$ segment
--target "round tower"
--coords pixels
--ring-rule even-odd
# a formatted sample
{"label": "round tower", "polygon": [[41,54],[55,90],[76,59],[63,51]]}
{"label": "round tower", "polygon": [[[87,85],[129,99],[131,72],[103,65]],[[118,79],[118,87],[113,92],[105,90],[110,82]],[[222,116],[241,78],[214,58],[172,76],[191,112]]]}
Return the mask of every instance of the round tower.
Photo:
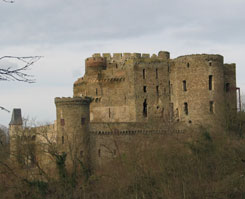
{"label": "round tower", "polygon": [[106,68],[106,58],[102,57],[90,57],[85,60],[85,74],[90,74],[88,75],[95,74],[99,74],[97,73],[101,70],[105,70]]}
{"label": "round tower", "polygon": [[200,54],[196,55],[192,55],[182,56],[177,58],[173,60],[173,65],[171,66],[170,77],[171,102],[173,103],[175,113],[180,121],[184,121],[190,125],[200,125],[213,127],[223,125],[225,124],[225,108],[224,85],[224,70],[223,57],[220,55],[215,55]]}
{"label": "round tower", "polygon": [[67,157],[68,163],[73,161],[75,157],[80,159],[84,161],[88,166],[90,162],[90,153],[89,146],[90,142],[89,137],[89,133],[90,111],[89,106],[92,98],[84,97],[77,97],[75,98],[55,98],[56,109],[57,121],[57,141],[58,147],[60,152],[66,152],[68,156]]}

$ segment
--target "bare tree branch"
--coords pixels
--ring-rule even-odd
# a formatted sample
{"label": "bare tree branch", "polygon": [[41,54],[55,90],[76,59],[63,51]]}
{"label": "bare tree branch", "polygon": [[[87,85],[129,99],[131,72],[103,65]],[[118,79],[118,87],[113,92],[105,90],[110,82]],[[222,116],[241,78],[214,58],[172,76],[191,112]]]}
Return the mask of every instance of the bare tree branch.
{"label": "bare tree branch", "polygon": [[5,111],[9,113],[11,112],[5,108],[1,106],[0,105],[0,109]]}
{"label": "bare tree branch", "polygon": [[3,0],[3,2],[8,3],[14,3],[16,1],[14,0]]}
{"label": "bare tree branch", "polygon": [[2,56],[4,57],[0,57],[0,60],[7,59],[15,59],[20,61],[24,63],[24,66],[17,68],[10,67],[4,68],[5,67],[0,67],[0,81],[20,81],[30,83],[34,83],[35,81],[36,80],[32,79],[33,76],[27,74],[25,71],[29,70],[31,65],[32,65],[36,62],[42,57],[40,56],[30,56],[26,57],[10,56]]}

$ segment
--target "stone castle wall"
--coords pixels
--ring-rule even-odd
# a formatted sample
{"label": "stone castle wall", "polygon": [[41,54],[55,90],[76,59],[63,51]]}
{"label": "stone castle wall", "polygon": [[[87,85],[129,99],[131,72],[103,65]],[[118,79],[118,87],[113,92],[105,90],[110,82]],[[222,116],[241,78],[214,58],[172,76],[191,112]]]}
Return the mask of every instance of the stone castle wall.
{"label": "stone castle wall", "polygon": [[[201,126],[214,129],[217,127],[223,127],[227,120],[227,116],[231,111],[236,112],[236,83],[235,64],[224,64],[222,55],[213,55],[201,54],[182,56],[174,59],[170,59],[170,54],[164,50],[155,55],[134,53],[96,54],[85,60],[85,75],[77,80],[73,86],[74,96],[71,98],[55,98],[57,118],[56,122],[57,128],[57,142],[60,152],[67,152],[70,158],[77,156],[86,162],[95,166],[102,164],[117,156],[119,148],[124,151],[126,146],[133,141],[137,140],[139,135],[157,135],[163,136],[169,133],[182,133],[188,128],[197,128]],[[139,142],[145,142],[143,137]]]}

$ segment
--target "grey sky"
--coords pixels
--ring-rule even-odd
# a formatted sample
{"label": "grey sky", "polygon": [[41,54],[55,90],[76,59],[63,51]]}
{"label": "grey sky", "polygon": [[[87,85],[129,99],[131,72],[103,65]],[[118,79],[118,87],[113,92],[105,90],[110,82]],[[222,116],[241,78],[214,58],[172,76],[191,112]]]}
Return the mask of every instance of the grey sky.
{"label": "grey sky", "polygon": [[[244,91],[245,85],[244,73],[245,57],[243,53],[245,49],[245,16],[244,12],[245,6],[245,0],[173,0],[169,1],[161,0],[126,0],[122,1],[116,0],[45,0],[41,1],[25,0],[17,0],[12,4],[0,2],[0,56],[7,55],[21,56],[32,55],[41,55],[45,57],[37,63],[29,73],[36,76],[37,83],[33,85],[14,82],[1,82],[0,104],[9,109],[20,106],[24,114],[42,121],[51,121],[55,119],[55,108],[53,102],[55,96],[72,96],[72,84],[79,77],[83,75],[84,69],[84,59],[94,53],[99,52],[135,52],[156,53],[161,50],[171,51],[171,58],[186,54],[201,53],[209,53],[222,54],[228,63],[233,62],[237,63],[237,78],[238,84]],[[0,111],[0,123],[7,125],[10,119],[10,114]]]}

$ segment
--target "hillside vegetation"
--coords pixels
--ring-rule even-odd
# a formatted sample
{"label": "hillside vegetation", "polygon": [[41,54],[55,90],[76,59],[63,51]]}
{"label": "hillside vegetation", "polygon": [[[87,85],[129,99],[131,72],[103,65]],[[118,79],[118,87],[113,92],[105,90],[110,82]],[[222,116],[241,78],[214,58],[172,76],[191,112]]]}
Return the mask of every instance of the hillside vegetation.
{"label": "hillside vegetation", "polygon": [[36,199],[50,198],[54,199],[58,198],[71,199],[97,199],[151,199],[198,199],[210,199],[214,198],[221,199],[245,198],[245,142],[243,126],[243,122],[240,121],[233,125],[230,130],[217,132],[210,132],[205,129],[200,129],[198,132],[192,131],[182,134],[148,138],[149,142],[145,143],[143,147],[139,147],[140,138],[136,140],[128,146],[128,151],[124,153],[119,153],[116,158],[106,165],[101,168],[95,173],[91,173],[89,169],[85,168],[83,162],[78,162],[77,166],[69,170],[66,166],[66,154],[54,155],[57,167],[57,171],[49,171],[58,173],[56,178],[49,177],[45,177],[45,173],[40,172],[43,178],[27,178],[27,172],[16,165],[7,161],[1,161],[0,168],[0,198]]}

